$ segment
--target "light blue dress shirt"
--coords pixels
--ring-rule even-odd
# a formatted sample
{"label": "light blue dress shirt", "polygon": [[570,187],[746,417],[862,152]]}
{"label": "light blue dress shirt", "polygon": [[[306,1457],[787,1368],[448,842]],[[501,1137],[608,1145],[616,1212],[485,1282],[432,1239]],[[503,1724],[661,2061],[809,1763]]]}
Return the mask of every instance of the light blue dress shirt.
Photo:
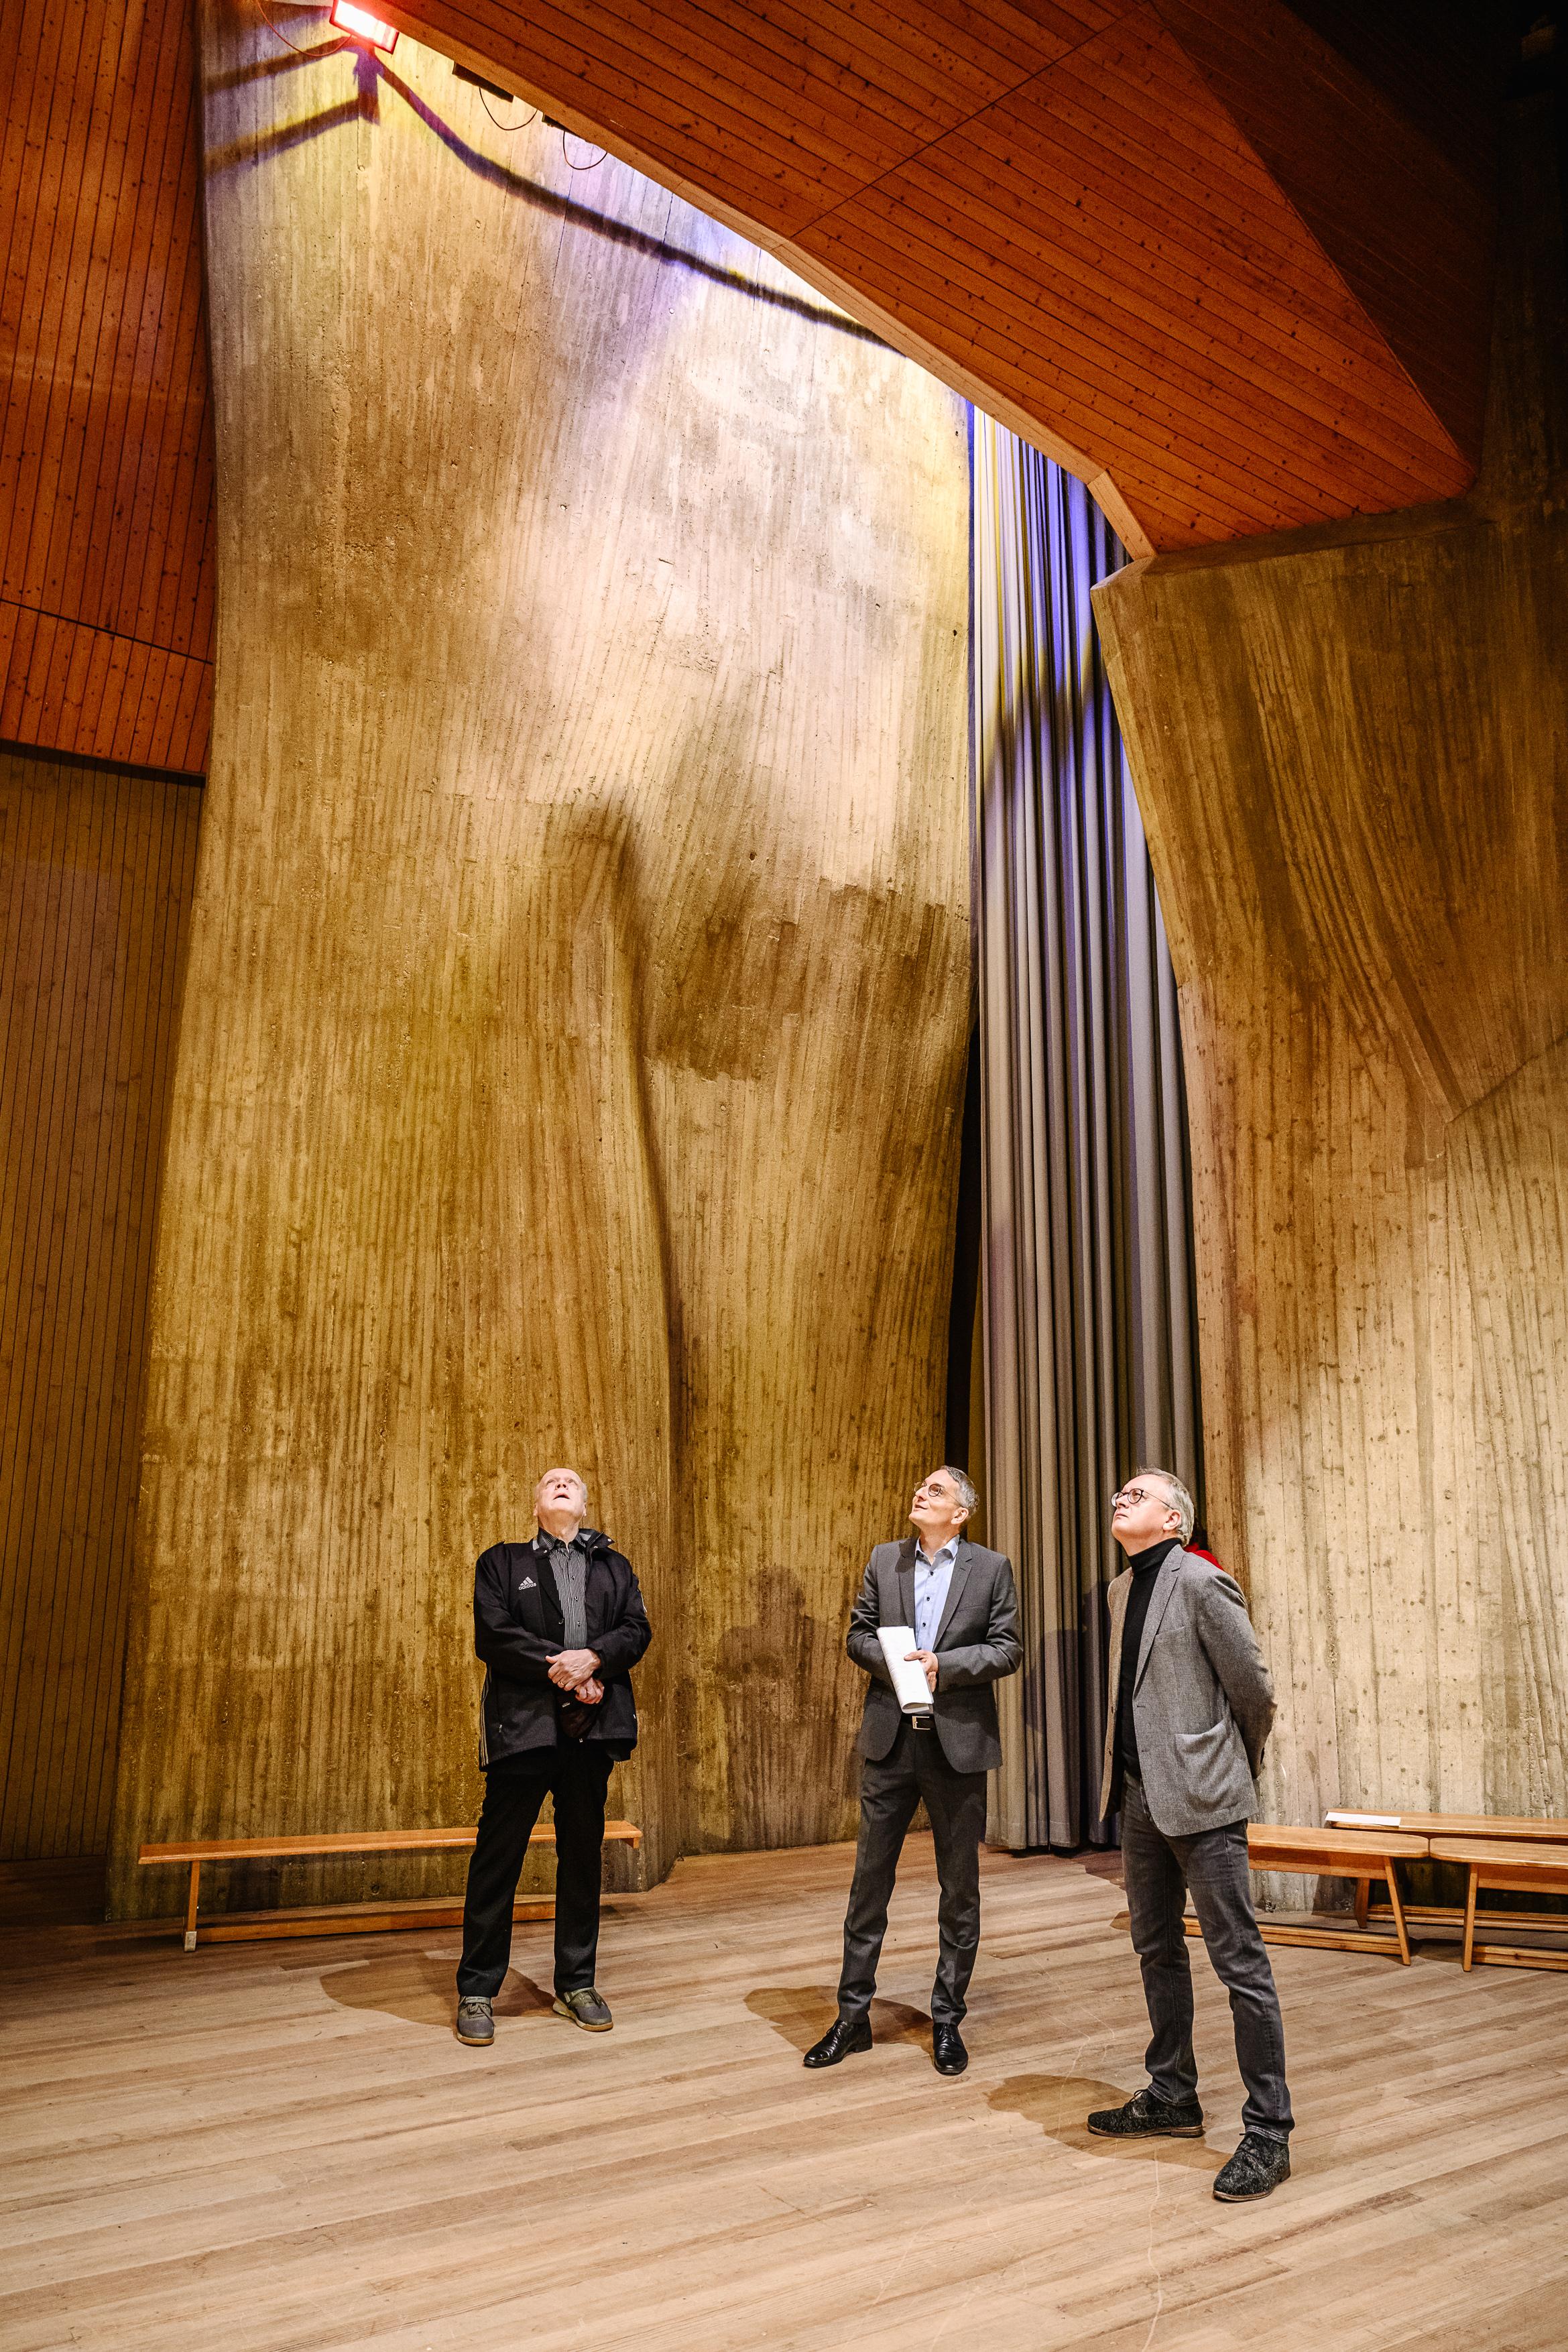
{"label": "light blue dress shirt", "polygon": [[960,1538],[956,1536],[939,1548],[933,1559],[927,1560],[918,1540],[915,1566],[915,1628],[917,1647],[931,1652],[941,1622]]}

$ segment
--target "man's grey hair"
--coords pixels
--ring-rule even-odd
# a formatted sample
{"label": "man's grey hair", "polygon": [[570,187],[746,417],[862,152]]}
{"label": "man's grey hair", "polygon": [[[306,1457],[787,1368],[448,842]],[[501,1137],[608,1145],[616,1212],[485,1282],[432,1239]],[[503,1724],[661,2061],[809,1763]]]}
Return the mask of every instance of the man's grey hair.
{"label": "man's grey hair", "polygon": [[953,1482],[960,1506],[971,1516],[978,1504],[977,1489],[964,1471],[951,1465],[942,1465],[936,1475],[946,1476]]}
{"label": "man's grey hair", "polygon": [[1143,1478],[1159,1478],[1164,1482],[1170,1494],[1172,1507],[1178,1511],[1180,1517],[1179,1539],[1184,1546],[1190,1540],[1196,1520],[1196,1507],[1193,1497],[1185,1485],[1175,1474],[1156,1465],[1143,1465],[1132,1474],[1133,1480]]}

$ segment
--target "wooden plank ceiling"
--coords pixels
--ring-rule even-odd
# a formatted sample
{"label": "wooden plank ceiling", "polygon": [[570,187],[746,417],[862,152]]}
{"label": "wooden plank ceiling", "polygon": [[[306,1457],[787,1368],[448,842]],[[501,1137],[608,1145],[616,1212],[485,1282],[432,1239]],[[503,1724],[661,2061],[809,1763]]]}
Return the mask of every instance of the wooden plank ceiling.
{"label": "wooden plank ceiling", "polygon": [[213,658],[213,467],[201,269],[195,79],[189,0],[5,0],[0,10],[0,88],[6,124],[0,161],[0,339],[7,376],[0,434],[0,740],[122,763],[197,772],[205,767]]}
{"label": "wooden plank ceiling", "polygon": [[1373,12],[1313,0],[386,0],[378,13],[527,98],[778,252],[808,279],[1088,481],[1134,551],[1184,547],[1456,495],[1474,478],[1485,389],[1491,225],[1491,12],[1387,0]]}
{"label": "wooden plank ceiling", "polygon": [[[1323,0],[385,0],[381,13],[535,102],[773,249],[834,299],[1087,479],[1134,551],[1186,546],[1455,495],[1473,478],[1485,388],[1494,70],[1465,28],[1490,12],[1386,0],[1375,11]],[[202,298],[191,0],[9,0],[0,11],[0,80],[7,118],[0,174],[0,343],[9,365],[0,437],[0,740],[191,772],[205,767],[213,656],[213,463]],[[327,10],[271,0],[282,37],[318,38]]]}

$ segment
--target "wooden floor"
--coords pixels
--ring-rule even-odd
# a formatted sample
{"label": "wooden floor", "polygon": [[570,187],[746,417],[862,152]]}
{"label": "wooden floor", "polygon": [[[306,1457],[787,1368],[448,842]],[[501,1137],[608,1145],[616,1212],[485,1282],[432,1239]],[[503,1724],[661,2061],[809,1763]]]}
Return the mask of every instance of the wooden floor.
{"label": "wooden floor", "polygon": [[549,2014],[549,1929],[522,1928],[492,2052],[464,2050],[450,2034],[451,1936],[180,1950],[177,1944],[83,1929],[15,1932],[0,1957],[0,2345],[7,2352],[262,2352],[374,2345],[380,2352],[737,2352],[760,2345],[811,2352],[1039,2352],[1067,2345],[1151,2352],[1560,2352],[1568,2337],[1568,1979],[1498,1969],[1465,1979],[1450,1948],[1424,1950],[1411,1969],[1358,1955],[1277,1948],[1298,2120],[1291,2183],[1257,2210],[1216,2206],[1209,2182],[1238,2136],[1239,2098],[1223,1997],[1202,1957],[1195,1958],[1208,2141],[1123,2148],[1089,2140],[1083,2114],[1139,2084],[1145,2026],[1116,1885],[1074,1863],[987,1856],[985,1937],[970,2014],[971,2071],[954,2083],[931,2072],[925,2002],[933,1949],[933,1873],[927,1840],[913,1841],[890,1931],[874,2052],[822,2078],[803,2072],[799,2054],[827,2021],[851,1853],[844,1848],[685,1862],[663,1888],[606,1918],[600,1979],[618,2014],[613,2034],[591,2038]]}

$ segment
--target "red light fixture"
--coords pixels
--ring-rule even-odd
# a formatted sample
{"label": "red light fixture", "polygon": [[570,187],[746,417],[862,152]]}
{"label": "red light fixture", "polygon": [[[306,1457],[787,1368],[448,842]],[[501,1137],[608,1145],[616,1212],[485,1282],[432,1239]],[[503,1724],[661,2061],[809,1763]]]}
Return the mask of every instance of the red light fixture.
{"label": "red light fixture", "polygon": [[389,55],[394,50],[398,37],[397,29],[377,17],[367,9],[352,4],[354,0],[334,0],[330,18],[331,24],[354,38]]}

